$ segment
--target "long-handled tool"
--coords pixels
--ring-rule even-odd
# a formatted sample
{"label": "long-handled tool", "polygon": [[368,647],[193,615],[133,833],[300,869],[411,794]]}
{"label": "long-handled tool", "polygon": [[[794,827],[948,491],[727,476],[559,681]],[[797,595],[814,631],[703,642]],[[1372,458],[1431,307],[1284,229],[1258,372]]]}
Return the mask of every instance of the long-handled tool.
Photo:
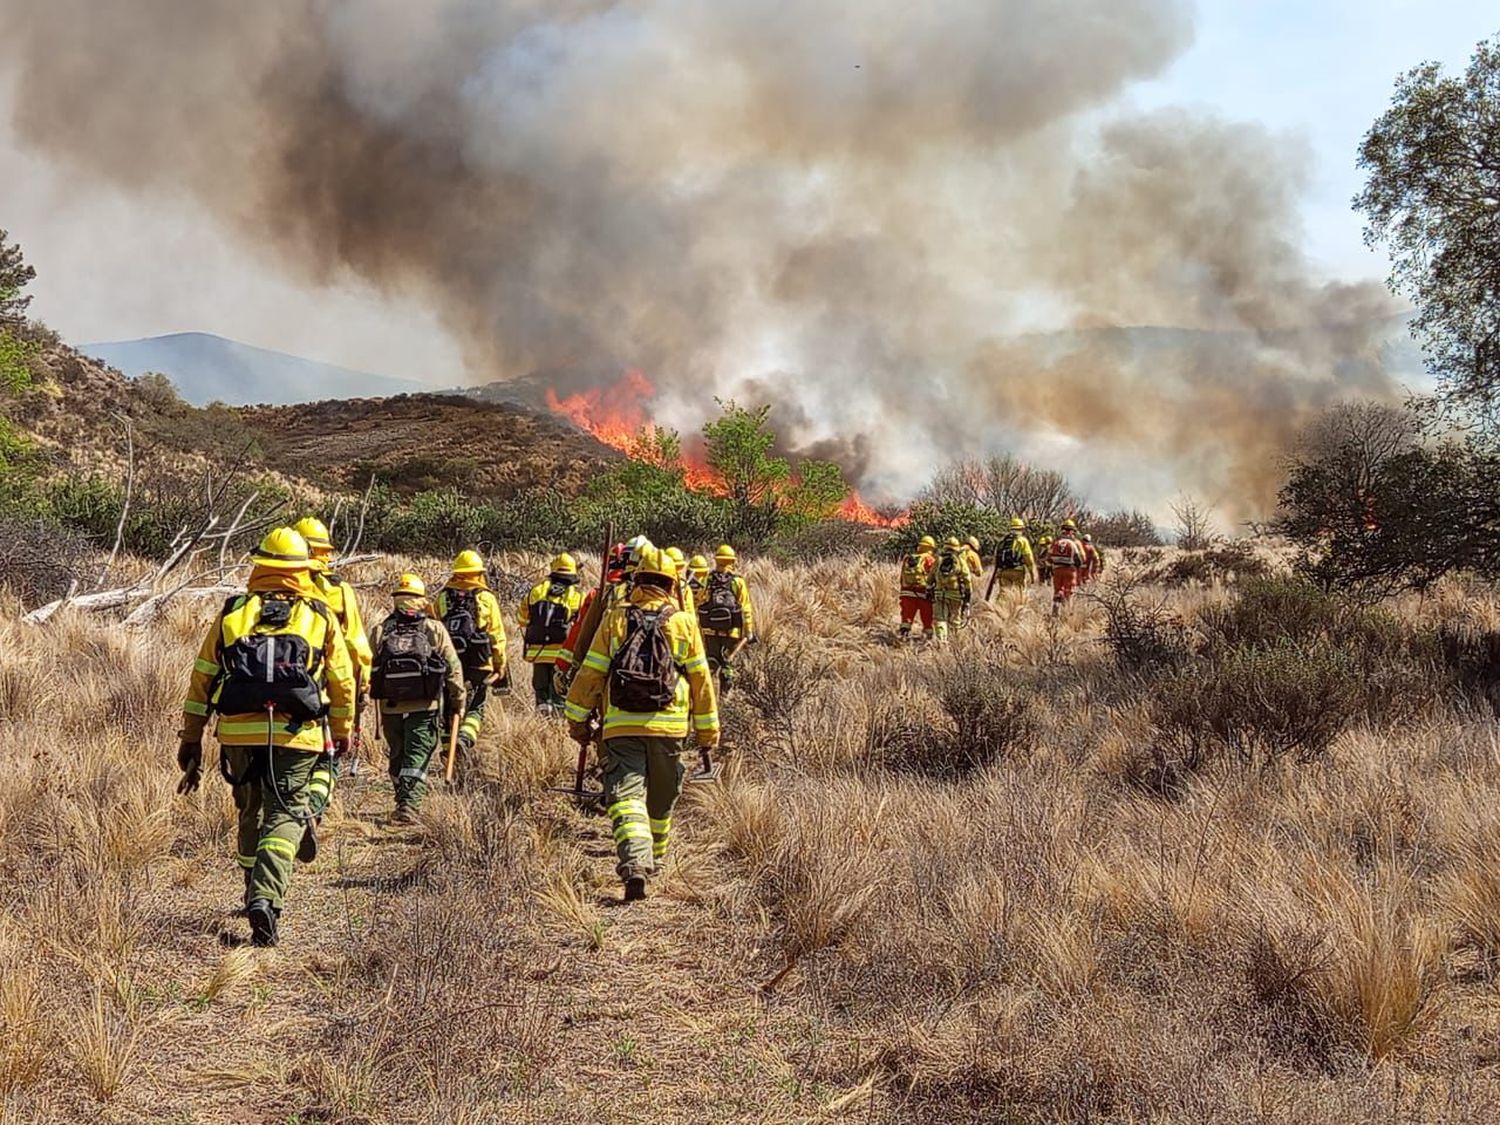
{"label": "long-handled tool", "polygon": [[458,739],[462,715],[456,712],[453,718],[449,738],[444,775],[445,783],[452,784],[454,780]]}
{"label": "long-handled tool", "polygon": [[[614,532],[612,523],[607,527],[605,544],[601,556],[601,566],[598,586],[578,629],[570,668],[576,671],[586,656],[603,618],[608,587],[609,560],[613,544]],[[565,794],[586,805],[603,799],[602,791],[586,790],[584,785],[589,747],[602,736],[602,726],[596,725],[591,740],[579,744],[574,786],[570,789],[561,787],[549,787],[549,791]]]}
{"label": "long-handled tool", "polygon": [[712,783],[718,781],[722,772],[722,764],[714,761],[712,757],[712,750],[706,747],[699,747],[700,767],[689,775],[686,780],[690,783]]}
{"label": "long-handled tool", "polygon": [[604,796],[602,790],[586,789],[584,785],[589,751],[593,742],[579,744],[575,775],[574,787],[549,787],[548,791],[564,794],[586,805],[601,801]]}

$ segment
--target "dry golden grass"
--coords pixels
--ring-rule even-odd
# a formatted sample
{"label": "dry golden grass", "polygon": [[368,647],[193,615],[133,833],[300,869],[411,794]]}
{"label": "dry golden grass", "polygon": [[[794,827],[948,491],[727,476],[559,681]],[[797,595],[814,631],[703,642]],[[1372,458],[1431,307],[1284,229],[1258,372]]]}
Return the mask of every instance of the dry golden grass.
{"label": "dry golden grass", "polygon": [[[983,606],[949,651],[896,644],[891,568],[833,561],[809,567],[750,566],[764,637],[726,709],[726,778],[685,794],[673,857],[646,904],[620,907],[607,822],[544,788],[570,782],[573,752],[558,725],[533,715],[523,674],[484,734],[479,784],[452,793],[438,782],[417,828],[392,829],[384,764],[373,747],[325,820],[321,858],[297,872],[277,951],[244,947],[228,794],[210,769],[198,795],[174,795],[176,709],[208,603],[174,602],[155,633],[65,613],[41,630],[0,611],[0,1088],[6,1120],[241,1121],[747,1120],[1328,1122],[1373,1120],[1477,1122],[1499,1119],[1500,741],[1492,717],[1439,698],[1396,721],[1355,721],[1316,763],[1213,764],[1164,799],[1135,785],[1134,764],[1153,737],[1150,678],[1120,672],[1101,643],[1103,609],[1080,599],[1054,620],[1039,592]],[[1500,624],[1492,591],[1455,582],[1392,607],[1409,624]],[[372,618],[388,578],[407,566],[440,580],[440,561],[388,559],[354,574]],[[1211,587],[1167,595],[1187,621],[1231,595]],[[504,569],[529,576],[539,560],[516,555]]]}

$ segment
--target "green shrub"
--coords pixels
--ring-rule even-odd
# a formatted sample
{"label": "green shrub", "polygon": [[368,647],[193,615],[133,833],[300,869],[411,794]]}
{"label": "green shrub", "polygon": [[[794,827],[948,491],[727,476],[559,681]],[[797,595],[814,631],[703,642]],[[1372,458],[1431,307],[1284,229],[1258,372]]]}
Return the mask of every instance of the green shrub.
{"label": "green shrub", "polygon": [[1288,756],[1307,763],[1323,756],[1335,739],[1361,715],[1363,701],[1358,663],[1325,640],[1305,647],[1286,641],[1268,645],[1243,645],[1224,649],[1157,682],[1150,709],[1157,736],[1152,752],[1165,774],[1195,771],[1224,754],[1241,766],[1264,766]]}
{"label": "green shrub", "polygon": [[1105,610],[1104,642],[1118,665],[1126,671],[1176,667],[1193,656],[1191,634],[1179,616],[1170,609],[1165,598],[1148,598],[1135,585],[1105,586],[1088,596]]}
{"label": "green shrub", "polygon": [[888,769],[940,779],[958,779],[996,763],[1029,752],[1039,731],[1034,689],[1004,665],[953,656],[938,661],[932,672],[930,687],[948,723],[919,730],[900,729],[900,720],[893,715],[885,720],[894,727],[882,733],[886,736],[881,758]]}

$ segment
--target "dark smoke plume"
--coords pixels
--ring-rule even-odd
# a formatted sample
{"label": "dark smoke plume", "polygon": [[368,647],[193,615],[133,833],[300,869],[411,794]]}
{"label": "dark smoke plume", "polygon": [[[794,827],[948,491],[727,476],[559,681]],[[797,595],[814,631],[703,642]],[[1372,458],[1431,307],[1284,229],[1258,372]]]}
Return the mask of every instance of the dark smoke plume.
{"label": "dark smoke plume", "polygon": [[[1009,445],[1116,492],[1198,489],[1242,515],[1268,500],[1270,455],[1301,418],[1332,398],[1391,393],[1377,350],[1389,305],[1378,287],[1328,288],[1309,275],[1294,217],[1304,182],[1303,153],[1256,130],[1177,113],[1125,118],[1107,108],[1131,83],[1159,72],[1191,42],[1191,12],[1181,0],[863,0],[771,5],[759,0],[364,0],[0,1],[0,62],[14,78],[15,131],[30,145],[83,178],[199,201],[296,276],[324,284],[352,274],[392,294],[430,303],[465,346],[471,381],[512,378],[543,368],[644,369],[662,389],[664,420],[693,427],[720,394],[774,395],[799,447],[841,453],[875,490],[908,495],[948,457]],[[1178,329],[1170,338],[1119,329],[1141,324]]]}

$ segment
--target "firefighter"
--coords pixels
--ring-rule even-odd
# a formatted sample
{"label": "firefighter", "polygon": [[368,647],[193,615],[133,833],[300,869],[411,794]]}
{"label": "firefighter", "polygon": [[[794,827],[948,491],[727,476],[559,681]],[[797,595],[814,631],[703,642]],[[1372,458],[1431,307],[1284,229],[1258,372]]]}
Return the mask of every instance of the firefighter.
{"label": "firefighter", "polygon": [[554,686],[557,661],[561,655],[570,630],[583,602],[583,595],[579,588],[579,568],[571,554],[564,552],[553,558],[548,577],[532,588],[518,608],[518,622],[523,632],[524,658],[533,665],[532,681],[537,710],[550,714],[561,708],[564,699]]}
{"label": "firefighter", "polygon": [[1076,522],[1066,518],[1057,537],[1048,547],[1048,561],[1052,572],[1053,600],[1054,612],[1064,603],[1071,599],[1082,577],[1087,560],[1083,542],[1079,539]]}
{"label": "firefighter", "polygon": [[692,557],[689,562],[687,570],[689,587],[692,591],[695,602],[702,601],[711,567],[705,556],[699,554]]}
{"label": "firefighter", "polygon": [[[574,671],[574,655],[578,648],[580,628],[597,594],[597,590],[591,589],[584,596],[570,628],[568,635],[555,662],[554,689],[561,695],[566,695],[568,683]],[[629,550],[626,544],[618,544],[610,550],[605,562],[605,596],[610,602],[623,597],[628,588],[629,566]]]}
{"label": "firefighter", "polygon": [[933,573],[936,563],[936,541],[931,535],[923,535],[918,543],[916,551],[905,557],[901,566],[900,589],[900,602],[901,616],[900,635],[902,639],[910,639],[914,623],[920,625],[919,636],[925,636],[933,630]]}
{"label": "firefighter", "polygon": [[687,557],[680,547],[667,547],[666,552],[678,569],[678,582],[676,593],[680,608],[696,617],[696,597],[691,585]]}
{"label": "firefighter", "polygon": [[186,693],[177,762],[183,774],[179,792],[193,792],[201,780],[203,734],[215,714],[215,734],[221,748],[220,769],[232,788],[238,816],[237,851],[244,875],[246,912],[255,946],[275,946],[293,864],[311,818],[309,789],[315,772],[326,765],[328,752],[341,753],[349,748],[357,686],[346,640],[311,576],[312,562],[306,540],[291,527],[269,531],[256,550],[246,593],[228,599],[201,644]]}
{"label": "firefighter", "polygon": [[1037,539],[1035,555],[1037,563],[1038,577],[1038,584],[1051,584],[1052,570],[1050,560],[1050,549],[1055,537],[1049,534],[1044,534]]}
{"label": "firefighter", "polygon": [[1091,534],[1083,534],[1080,539],[1080,544],[1084,554],[1084,564],[1079,575],[1078,584],[1082,585],[1092,581],[1099,571],[1099,559],[1098,552],[1093,543]]}
{"label": "firefighter", "polygon": [[[308,543],[312,564],[311,577],[341,627],[354,669],[356,682],[355,726],[350,748],[357,758],[359,725],[368,695],[372,654],[355,591],[331,570],[335,550],[328,527],[318,517],[308,516],[297,523],[294,528]],[[310,789],[315,819],[304,838],[304,845],[316,851],[315,827],[331,800],[335,781],[341,772],[341,761],[335,759],[315,773]]]}
{"label": "firefighter", "polygon": [[714,552],[715,569],[706,579],[704,597],[698,608],[698,620],[702,630],[710,667],[716,676],[720,696],[726,696],[733,687],[735,676],[734,659],[743,645],[755,642],[753,606],[745,578],[737,573],[737,554],[731,545],[723,544]]}
{"label": "firefighter", "polygon": [[948,537],[938,557],[933,573],[933,609],[935,637],[939,643],[947,643],[951,630],[961,626],[964,600],[971,585],[971,574],[964,545],[955,537]]}
{"label": "firefighter", "polygon": [[606,804],[612,823],[625,902],[640,900],[646,896],[646,879],[661,866],[670,844],[673,812],[685,775],[680,756],[685,741],[691,734],[701,748],[713,748],[718,744],[719,722],[712,678],[701,635],[692,618],[678,608],[672,594],[678,567],[663,551],[648,546],[641,548],[631,595],[607,611],[568,693],[565,710],[573,738],[585,746],[593,738],[588,716],[597,709],[602,712],[602,759]]}
{"label": "firefighter", "polygon": [[1092,534],[1085,534],[1082,539],[1088,559],[1087,576],[1086,581],[1092,581],[1101,577],[1105,569],[1104,549],[1095,544]]}
{"label": "firefighter", "polygon": [[1025,521],[1019,517],[1013,517],[1010,521],[1009,530],[997,548],[994,563],[994,569],[986,595],[986,601],[990,599],[997,584],[1003,589],[1023,590],[1028,583],[1036,583],[1039,579],[1035,555],[1025,532]]}
{"label": "firefighter", "polygon": [[445,626],[430,616],[425,583],[415,574],[401,574],[392,592],[393,612],[372,631],[371,644],[374,654],[371,683],[372,695],[378,702],[395,800],[394,822],[412,824],[426,792],[426,779],[433,756],[443,743],[443,711],[460,722],[466,694],[463,665]]}
{"label": "firefighter", "polygon": [[966,624],[970,618],[974,588],[982,577],[984,568],[981,552],[981,544],[978,536],[970,535],[962,543],[963,557],[969,571],[969,578],[965,588],[960,620],[960,624]]}
{"label": "firefighter", "polygon": [[464,668],[467,692],[457,746],[465,766],[482,730],[485,711],[491,689],[508,683],[506,639],[502,612],[498,600],[488,586],[485,564],[477,551],[465,549],[455,557],[451,576],[435,600],[435,612],[447,628]]}

